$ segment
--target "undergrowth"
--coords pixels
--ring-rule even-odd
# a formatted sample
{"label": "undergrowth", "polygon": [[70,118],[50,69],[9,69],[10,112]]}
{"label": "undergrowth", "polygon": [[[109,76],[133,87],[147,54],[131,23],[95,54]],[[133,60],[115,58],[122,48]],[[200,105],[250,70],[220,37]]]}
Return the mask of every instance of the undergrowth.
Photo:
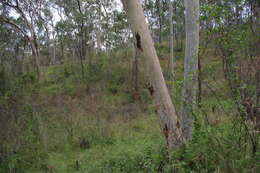
{"label": "undergrowth", "polygon": [[[6,138],[17,138],[17,147],[6,148],[13,140],[1,142],[0,173],[27,173],[141,173],[195,172],[214,172],[255,173],[260,172],[260,153],[258,147],[256,152],[252,154],[252,141],[248,134],[254,133],[246,122],[237,117],[232,100],[228,99],[227,88],[219,71],[221,67],[218,61],[203,60],[205,67],[202,73],[205,81],[203,88],[204,94],[200,110],[196,113],[195,124],[192,139],[176,151],[169,154],[156,117],[149,93],[144,87],[142,74],[140,74],[139,83],[138,99],[134,98],[131,78],[130,59],[125,56],[127,50],[110,53],[108,61],[99,61],[92,64],[84,63],[83,74],[79,63],[67,61],[60,65],[55,65],[42,69],[41,79],[37,82],[33,73],[26,73],[11,81],[6,80],[2,77],[1,94],[1,109],[12,110],[7,106],[16,105],[16,112],[9,111],[10,116],[16,115],[20,117],[18,122],[12,121],[15,125],[15,130],[23,131],[18,138],[17,134],[8,134]],[[178,66],[177,70],[178,74],[175,81],[167,83],[174,87],[172,94],[173,100],[177,107],[177,111],[180,112],[181,102],[182,75],[183,71],[182,62],[183,57],[180,52],[177,61]],[[159,51],[162,67],[166,69],[166,61],[168,54],[164,46]],[[255,135],[256,141],[259,141],[259,135]]]}

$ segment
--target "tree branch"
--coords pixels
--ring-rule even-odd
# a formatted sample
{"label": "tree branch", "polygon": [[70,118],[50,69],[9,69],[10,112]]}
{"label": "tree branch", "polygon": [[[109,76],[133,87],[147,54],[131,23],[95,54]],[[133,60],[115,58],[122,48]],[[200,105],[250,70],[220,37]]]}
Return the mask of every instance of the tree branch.
{"label": "tree branch", "polygon": [[2,16],[0,16],[0,22],[5,23],[9,25],[15,30],[23,34],[25,38],[29,41],[31,40],[29,38],[25,31],[20,28],[19,26],[9,19],[6,18]]}

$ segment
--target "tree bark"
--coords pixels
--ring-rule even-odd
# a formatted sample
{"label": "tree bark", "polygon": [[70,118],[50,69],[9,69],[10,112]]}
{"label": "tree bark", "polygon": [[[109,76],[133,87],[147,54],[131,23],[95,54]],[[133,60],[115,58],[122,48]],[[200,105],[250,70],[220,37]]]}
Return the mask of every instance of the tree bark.
{"label": "tree bark", "polygon": [[121,0],[127,13],[128,21],[135,36],[138,50],[141,58],[143,58],[144,65],[148,68],[148,74],[145,75],[149,76],[148,82],[149,80],[148,88],[153,99],[156,105],[155,107],[158,118],[160,123],[161,129],[165,137],[167,142],[168,148],[171,151],[175,149],[182,144],[182,133],[179,122],[179,119],[176,113],[175,108],[172,102],[166,86],[158,58],[151,35],[146,22],[142,7],[139,0]]}
{"label": "tree bark", "polygon": [[55,65],[56,63],[56,39],[54,36],[53,41],[53,46],[52,51],[53,49],[52,56],[52,64]]}
{"label": "tree bark", "polygon": [[174,55],[173,44],[173,39],[174,35],[173,30],[173,6],[171,0],[169,0],[168,4],[169,6],[169,18],[170,34],[170,40],[169,38],[170,42],[170,52],[169,63],[169,67],[168,72],[169,72],[168,76],[169,74],[169,79],[172,80],[173,80],[174,76],[174,58],[173,53]]}
{"label": "tree bark", "polygon": [[133,56],[132,71],[132,85],[134,89],[134,90],[137,94],[138,90],[138,70],[139,72],[138,65],[138,53],[137,48],[135,43],[133,43]]}
{"label": "tree bark", "polygon": [[38,47],[37,40],[32,38],[29,38],[30,45],[32,50],[33,59],[33,63],[34,67],[36,70],[38,76],[38,80],[40,77],[40,68],[39,70],[40,65],[38,59],[39,61],[39,51]]}
{"label": "tree bark", "polygon": [[[33,27],[31,27],[32,26],[28,24],[28,28],[29,26],[30,28],[27,29],[30,31],[30,36],[22,29],[15,23],[10,19],[7,18],[3,16],[0,16],[0,21],[5,23],[9,25],[16,31],[20,32],[26,39],[29,43],[31,47],[33,57],[33,61],[34,69],[35,67],[39,80],[40,75],[40,71],[39,56],[39,52],[38,48],[37,37],[33,29]],[[26,18],[23,20],[27,21],[26,24],[27,23],[29,22],[28,21]]]}
{"label": "tree bark", "polygon": [[198,100],[197,104],[198,102],[198,107],[201,108],[202,98],[202,73],[201,62],[201,58],[202,57],[198,56]]}
{"label": "tree bark", "polygon": [[[55,30],[54,30],[51,32],[52,38],[50,45],[51,43],[51,60],[50,64],[54,65],[56,62],[56,41]],[[54,24],[53,18],[51,18],[51,27],[54,28],[55,27]]]}
{"label": "tree bark", "polygon": [[46,35],[46,39],[47,51],[47,59],[49,65],[51,62],[51,54],[50,39],[50,35],[49,30],[47,24],[44,24],[45,31]]}
{"label": "tree bark", "polygon": [[162,6],[161,8],[161,4],[160,0],[158,0],[156,1],[156,5],[158,16],[158,20],[159,24],[158,22],[159,26],[159,43],[162,43],[162,16],[161,12],[162,14],[161,10]]}
{"label": "tree bark", "polygon": [[99,17],[97,22],[96,31],[97,45],[97,52],[98,54],[101,50],[102,45],[101,36],[101,32],[102,28],[101,23],[101,12],[102,14],[101,9],[101,5],[99,2],[98,7],[98,13]]}
{"label": "tree bark", "polygon": [[256,74],[256,107],[259,108],[260,108],[260,69],[259,69]]}
{"label": "tree bark", "polygon": [[199,0],[185,0],[185,11],[186,9],[185,17],[186,39],[185,57],[184,68],[184,77],[183,96],[182,119],[182,124],[181,122],[184,138],[186,139],[190,138],[192,133],[193,120],[192,116],[194,112],[197,103],[198,83],[198,61],[199,39]]}

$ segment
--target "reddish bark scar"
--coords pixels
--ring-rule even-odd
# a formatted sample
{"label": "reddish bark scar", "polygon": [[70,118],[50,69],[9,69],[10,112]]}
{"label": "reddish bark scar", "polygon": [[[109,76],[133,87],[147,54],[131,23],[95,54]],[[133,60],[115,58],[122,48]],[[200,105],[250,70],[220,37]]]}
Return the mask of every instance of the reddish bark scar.
{"label": "reddish bark scar", "polygon": [[155,105],[155,112],[157,113],[160,108],[160,104],[156,104],[158,105]]}
{"label": "reddish bark scar", "polygon": [[165,136],[167,140],[168,138],[169,130],[167,125],[165,124],[163,131],[163,132]]}
{"label": "reddish bark scar", "polygon": [[150,93],[152,97],[154,93],[154,89],[153,86],[149,86],[148,89],[150,92]]}

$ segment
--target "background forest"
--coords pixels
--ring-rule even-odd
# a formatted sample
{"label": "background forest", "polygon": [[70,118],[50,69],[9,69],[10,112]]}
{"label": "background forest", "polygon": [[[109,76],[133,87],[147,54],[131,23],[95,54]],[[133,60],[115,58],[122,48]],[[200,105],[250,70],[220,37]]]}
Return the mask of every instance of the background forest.
{"label": "background forest", "polygon": [[[156,173],[189,172],[244,173],[260,173],[260,32],[260,0],[254,0],[122,0],[123,4],[118,0],[0,0],[0,173]],[[159,91],[157,84],[168,87],[167,93],[174,114],[162,119],[164,111],[158,104],[166,100],[163,95],[153,93]],[[142,4],[144,14],[146,19],[138,23],[133,17],[133,11],[138,15],[142,10],[132,9],[131,3]],[[184,137],[179,141],[179,145],[171,143],[168,131],[181,129],[187,127],[179,131]],[[157,55],[165,82],[156,82],[160,69],[148,67]],[[149,56],[153,46],[145,46],[145,39],[152,37],[156,51],[153,59]],[[147,37],[140,34],[139,26],[147,26],[144,21],[148,23],[150,32],[146,31]],[[165,121],[173,126],[162,126]],[[184,124],[179,124],[179,118],[181,122],[187,120]],[[172,139],[179,139],[175,135]]]}

